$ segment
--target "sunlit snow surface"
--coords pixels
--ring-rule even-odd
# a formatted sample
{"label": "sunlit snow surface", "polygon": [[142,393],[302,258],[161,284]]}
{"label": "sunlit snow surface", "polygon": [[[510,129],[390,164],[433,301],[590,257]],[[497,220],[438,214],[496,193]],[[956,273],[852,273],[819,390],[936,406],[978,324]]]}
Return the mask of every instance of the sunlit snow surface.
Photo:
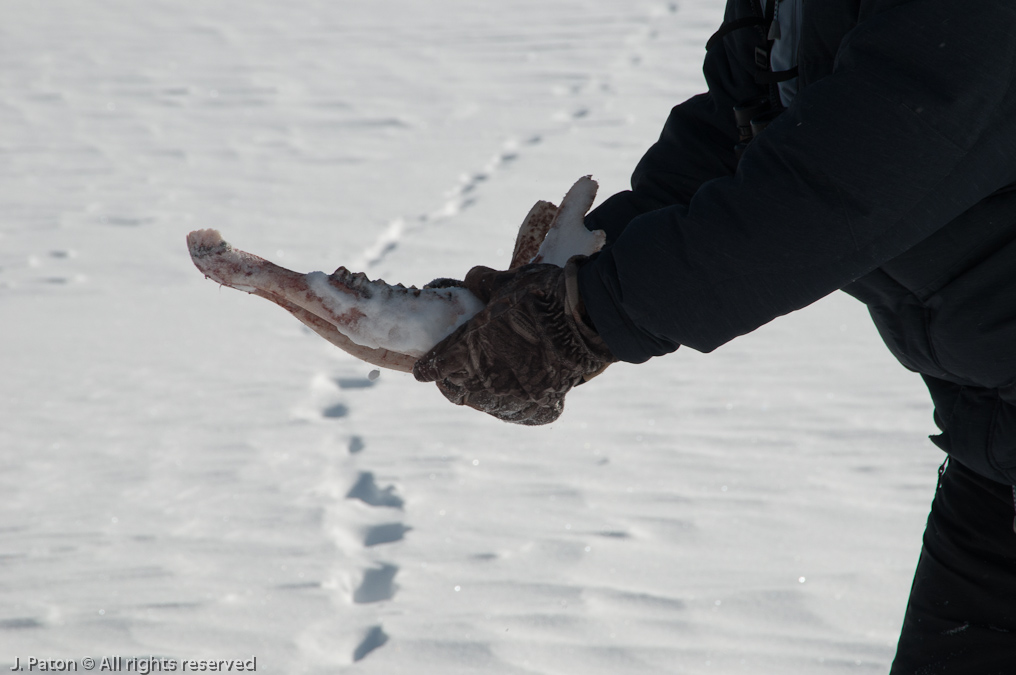
{"label": "sunlit snow surface", "polygon": [[338,352],[274,305],[205,281],[188,260],[184,235],[208,227],[294,270],[349,268],[408,285],[508,262],[516,228],[536,199],[557,199],[579,174],[599,179],[601,199],[619,190],[675,103],[701,90],[702,45],[721,20],[721,1],[382,0],[355,2],[5,0],[0,15],[0,669],[21,657],[257,658],[258,672],[400,674],[885,673],[891,658],[941,454],[924,438],[935,430],[921,382],[894,363],[874,334],[863,307],[839,294],[703,357],[689,350],[638,367],[619,365],[569,396],[565,415],[550,428],[517,428],[447,403],[436,390],[395,372],[369,380],[370,367]]}

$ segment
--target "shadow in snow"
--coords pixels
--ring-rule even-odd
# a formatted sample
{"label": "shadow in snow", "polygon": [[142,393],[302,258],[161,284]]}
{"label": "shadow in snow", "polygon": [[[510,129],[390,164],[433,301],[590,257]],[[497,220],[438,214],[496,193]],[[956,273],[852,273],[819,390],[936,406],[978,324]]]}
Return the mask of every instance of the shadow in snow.
{"label": "shadow in snow", "polygon": [[371,506],[402,508],[404,504],[403,499],[396,494],[394,486],[388,486],[382,489],[376,485],[374,475],[370,472],[361,472],[356,483],[347,494],[346,498],[358,499]]}
{"label": "shadow in snow", "polygon": [[366,378],[356,378],[340,377],[335,379],[336,385],[341,389],[363,389],[375,386],[376,382]]}
{"label": "shadow in snow", "polygon": [[385,644],[389,639],[380,626],[374,626],[369,630],[364,638],[354,651],[353,658],[354,662],[360,661],[372,652]]}
{"label": "shadow in snow", "polygon": [[371,527],[366,531],[363,544],[367,547],[396,542],[402,540],[406,532],[412,529],[400,523],[388,523]]}
{"label": "shadow in snow", "polygon": [[353,601],[358,604],[374,603],[391,599],[395,593],[394,578],[398,571],[399,567],[389,564],[382,564],[380,568],[365,569],[363,580],[360,586],[354,591]]}
{"label": "shadow in snow", "polygon": [[0,630],[16,630],[42,628],[43,624],[38,620],[34,618],[16,618],[0,620]]}
{"label": "shadow in snow", "polygon": [[341,403],[330,406],[322,411],[322,416],[331,419],[336,419],[344,417],[349,414],[349,407]]}

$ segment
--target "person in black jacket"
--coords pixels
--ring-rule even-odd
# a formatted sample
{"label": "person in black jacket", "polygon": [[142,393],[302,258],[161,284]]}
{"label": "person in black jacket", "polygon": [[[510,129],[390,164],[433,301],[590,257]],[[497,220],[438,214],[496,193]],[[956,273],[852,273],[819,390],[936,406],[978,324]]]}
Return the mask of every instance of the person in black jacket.
{"label": "person in black jacket", "polygon": [[567,389],[587,380],[615,360],[641,363],[684,346],[706,352],[840,289],[865,302],[886,344],[904,366],[921,374],[929,387],[941,435],[932,438],[953,459],[936,495],[892,673],[1016,673],[1016,386],[1016,5],[998,0],[824,0],[728,0],[723,25],[708,43],[704,69],[709,91],[674,107],[658,142],[648,150],[632,176],[632,189],[612,196],[587,216],[586,226],[608,233],[605,250],[588,259],[573,259],[565,269],[536,265],[505,273],[474,267],[464,282],[488,303],[487,309],[419,360],[414,371],[419,380],[435,381],[448,398],[515,422],[541,425],[558,417]]}

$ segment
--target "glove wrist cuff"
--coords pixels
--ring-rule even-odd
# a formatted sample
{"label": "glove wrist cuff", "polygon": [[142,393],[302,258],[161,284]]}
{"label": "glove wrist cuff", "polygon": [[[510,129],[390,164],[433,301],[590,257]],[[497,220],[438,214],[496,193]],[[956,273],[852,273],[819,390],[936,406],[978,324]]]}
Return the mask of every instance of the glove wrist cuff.
{"label": "glove wrist cuff", "polygon": [[571,317],[574,322],[576,330],[591,353],[600,359],[610,362],[617,361],[606,344],[596,331],[586,311],[578,287],[578,268],[584,261],[588,260],[588,256],[581,255],[570,258],[564,268],[563,280],[564,284],[564,305],[566,313]]}

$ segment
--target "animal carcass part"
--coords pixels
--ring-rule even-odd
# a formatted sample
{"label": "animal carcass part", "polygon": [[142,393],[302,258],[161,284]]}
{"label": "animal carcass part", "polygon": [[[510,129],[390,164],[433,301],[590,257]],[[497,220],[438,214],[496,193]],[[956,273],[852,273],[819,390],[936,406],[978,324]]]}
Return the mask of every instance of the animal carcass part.
{"label": "animal carcass part", "polygon": [[[409,372],[417,359],[483,308],[483,303],[463,287],[452,285],[419,288],[391,285],[339,267],[331,276],[319,271],[301,275],[255,255],[231,247],[216,230],[201,230],[190,233],[186,239],[193,262],[207,277],[223,285],[263,297],[283,307],[320,336],[352,355],[377,366]],[[589,232],[582,222],[595,197],[597,184],[589,177],[581,178],[566,194],[559,209],[549,202],[538,202],[528,214],[519,231],[509,270],[532,261],[562,265],[573,255],[593,253],[603,246],[605,236],[602,231]]]}

